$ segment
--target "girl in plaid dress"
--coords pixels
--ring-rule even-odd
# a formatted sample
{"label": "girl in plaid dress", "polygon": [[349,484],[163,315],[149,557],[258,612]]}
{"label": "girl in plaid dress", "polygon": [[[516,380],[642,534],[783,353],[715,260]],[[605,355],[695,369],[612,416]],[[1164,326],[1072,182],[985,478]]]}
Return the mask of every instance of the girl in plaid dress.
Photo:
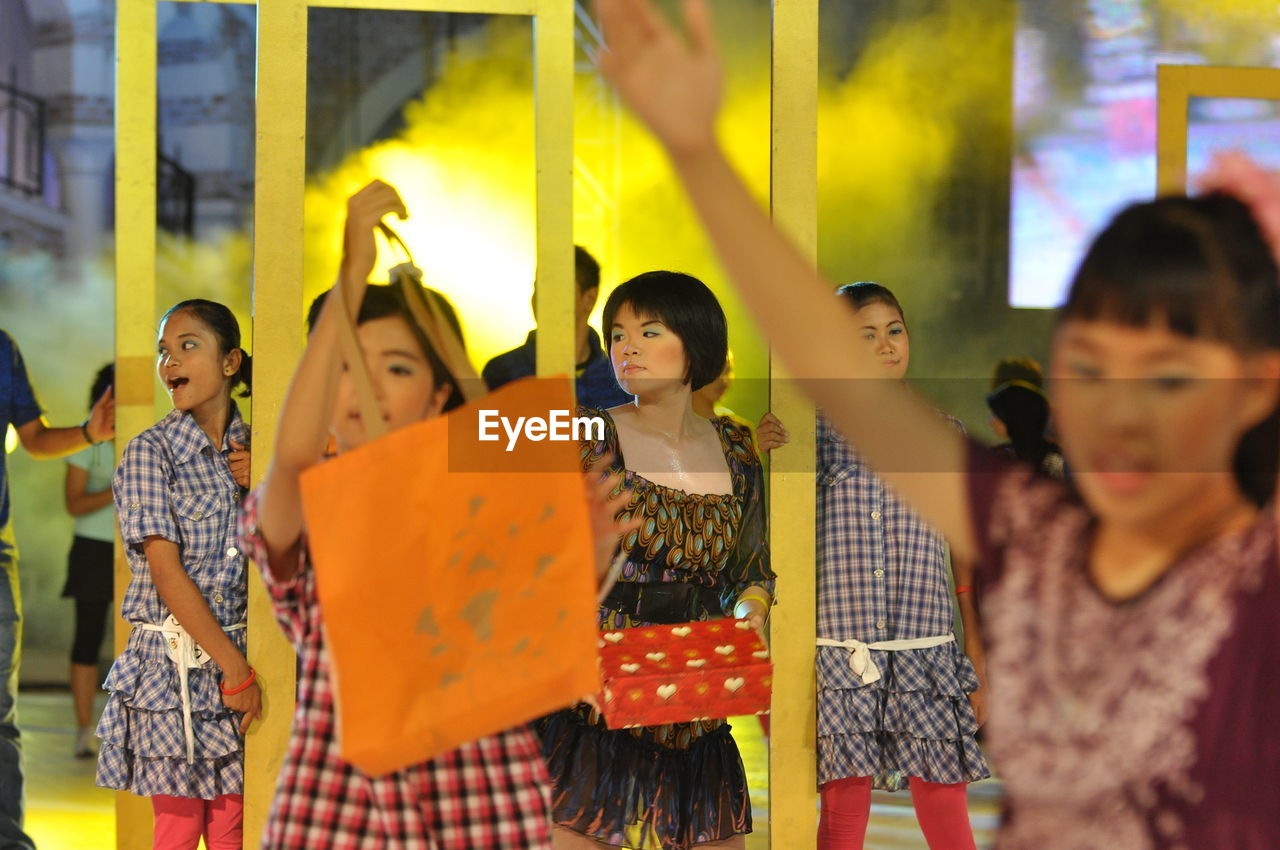
{"label": "girl in plaid dress", "polygon": [[254,672],[245,661],[246,564],[239,547],[235,517],[249,475],[248,431],[231,394],[236,386],[250,384],[249,355],[241,349],[238,324],[225,305],[193,299],[172,307],[160,321],[158,372],[175,409],[128,443],[114,477],[113,491],[119,526],[133,576],[123,600],[122,617],[133,625],[125,651],[115,661],[104,686],[111,694],[96,731],[101,741],[96,784],[151,798],[155,815],[155,848],[194,850],[203,836],[209,850],[241,847],[243,772],[242,736],[261,708]]}
{"label": "girl in plaid dress", "polygon": [[[909,786],[920,826],[929,846],[938,850],[962,850],[975,847],[966,805],[966,784],[990,775],[974,736],[985,714],[981,639],[968,585],[972,567],[953,557],[965,636],[965,652],[955,642],[946,547],[939,534],[896,496],[822,416],[817,424],[818,651],[818,778],[822,796],[819,850],[857,850],[863,846],[869,816],[871,788],[896,791]],[[840,287],[836,293],[853,308],[861,339],[874,352],[886,378],[903,381],[910,361],[910,338],[901,306],[890,289],[865,281]],[[773,414],[766,414],[759,427],[760,448],[770,450],[788,442],[787,430]]]}
{"label": "girl in plaid dress", "polygon": [[[300,673],[292,736],[261,846],[274,850],[509,850],[551,847],[547,774],[537,740],[525,725],[474,741],[434,759],[374,778],[342,759],[336,735],[335,700],[321,610],[306,542],[300,487],[300,473],[321,461],[331,438],[340,454],[368,441],[339,345],[340,300],[322,297],[305,351],[283,406],[273,463],[262,485],[247,499],[241,525],[247,551],[260,567],[279,622],[298,653]],[[366,284],[375,259],[373,228],[390,212],[405,218],[404,206],[393,188],[376,180],[349,199],[340,285],[346,287],[349,303],[360,305],[357,331],[389,429],[399,428],[460,406],[463,397],[448,369],[417,326],[396,288]],[[600,557],[607,563],[622,527],[609,520],[622,506],[598,497],[593,514],[601,540]],[[456,332],[458,320],[445,300],[432,293]],[[611,480],[597,487],[598,494],[608,493]]]}
{"label": "girl in plaid dress", "polygon": [[974,559],[993,696],[986,743],[1006,782],[1000,850],[1188,850],[1192,848],[1267,850],[1280,845],[1280,621],[1280,551],[1276,499],[1280,421],[1280,178],[1239,155],[1220,158],[1197,196],[1171,195],[1126,207],[1091,241],[1057,317],[1050,368],[1057,430],[1072,477],[1070,486],[1002,453],[969,444],[899,382],[874,379],[879,367],[857,338],[858,324],[848,313],[829,309],[830,287],[759,208],[715,141],[720,75],[706,0],[685,0],[687,39],[648,0],[599,0],[609,50],[601,53],[605,72],[665,145],[732,278],[788,368],[844,436],[960,553]]}

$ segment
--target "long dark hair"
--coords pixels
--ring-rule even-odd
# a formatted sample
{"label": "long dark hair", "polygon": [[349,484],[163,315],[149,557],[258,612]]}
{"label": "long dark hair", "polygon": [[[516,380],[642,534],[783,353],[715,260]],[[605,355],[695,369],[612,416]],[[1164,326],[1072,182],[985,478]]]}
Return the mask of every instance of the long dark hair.
{"label": "long dark hair", "polygon": [[231,310],[223,304],[205,299],[188,299],[174,305],[161,318],[161,325],[172,315],[181,311],[189,312],[213,333],[219,344],[220,355],[224,356],[237,349],[241,351],[242,357],[239,369],[231,378],[231,387],[233,391],[238,386],[244,387],[239,397],[250,397],[252,387],[252,361],[249,353],[241,345],[241,337],[239,324]]}
{"label": "long dark hair", "polygon": [[[1118,214],[1094,241],[1078,269],[1058,320],[1106,320],[1137,327],[1163,322],[1176,334],[1215,340],[1246,354],[1280,349],[1280,275],[1268,245],[1247,205],[1227,194],[1215,193],[1193,198],[1169,197],[1130,206]],[[1265,504],[1274,495],[1280,456],[1280,412],[1279,408],[1243,436],[1234,459],[1234,473],[1244,494],[1258,505]]]}

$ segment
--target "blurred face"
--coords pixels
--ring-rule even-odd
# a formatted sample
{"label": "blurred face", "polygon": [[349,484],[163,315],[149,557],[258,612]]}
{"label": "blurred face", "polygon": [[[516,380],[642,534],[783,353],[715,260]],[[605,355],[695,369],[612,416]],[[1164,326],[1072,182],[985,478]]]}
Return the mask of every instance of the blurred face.
{"label": "blurred face", "polygon": [[872,302],[855,311],[860,337],[874,353],[877,361],[883,369],[885,378],[904,379],[909,363],[910,344],[908,332],[902,317],[898,310],[882,302]]}
{"label": "blurred face", "polygon": [[629,304],[623,304],[616,312],[610,334],[609,353],[616,377],[623,390],[633,395],[641,395],[688,386],[686,379],[690,365],[682,340],[660,320],[654,317],[636,314]]}
{"label": "blurred face", "polygon": [[1055,422],[1075,481],[1088,505],[1103,521],[1157,529],[1210,495],[1238,489],[1231,471],[1234,453],[1243,435],[1275,408],[1278,368],[1276,354],[1244,356],[1226,344],[1173,334],[1163,323],[1140,329],[1103,321],[1065,321],[1055,336],[1052,371]]}
{"label": "blurred face", "polygon": [[[358,326],[358,338],[368,365],[381,414],[389,430],[397,429],[439,414],[448,398],[449,390],[447,385],[436,388],[432,369],[404,318],[393,316],[368,321]],[[369,441],[349,366],[345,367],[338,384],[332,427],[339,451],[348,451]]]}
{"label": "blurred face", "polygon": [[158,347],[157,371],[159,378],[169,394],[174,407],[179,410],[192,411],[213,403],[220,404],[229,396],[231,378],[239,368],[242,355],[239,349],[223,355],[218,339],[211,329],[187,310],[182,310],[169,316],[161,326]]}

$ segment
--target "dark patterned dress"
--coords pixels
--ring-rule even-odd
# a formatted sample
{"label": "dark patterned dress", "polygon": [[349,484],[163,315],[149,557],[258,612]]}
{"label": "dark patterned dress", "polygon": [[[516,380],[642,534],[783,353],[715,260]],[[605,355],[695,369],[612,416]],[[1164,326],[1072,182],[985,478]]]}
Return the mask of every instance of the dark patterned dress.
{"label": "dark patterned dress", "polygon": [[1280,568],[1277,561],[1276,506],[1270,504],[1250,527],[1203,544],[1184,555],[1144,592],[1123,601],[1111,601],[1098,590],[1087,569],[1097,521],[1065,483],[1045,477],[995,451],[970,449],[969,502],[978,549],[978,577],[993,698],[986,745],[1005,783],[1005,811],[997,845],[1002,850],[1272,850],[1280,846],[1280,726],[1273,713],[1280,700]]}
{"label": "dark patterned dress", "polygon": [[[598,714],[585,705],[552,714],[538,724],[553,785],[553,821],[608,844],[638,850],[677,850],[750,832],[752,824],[744,767],[728,723],[718,719],[610,732]],[[658,485],[626,469],[615,426],[607,411],[583,410],[579,415],[600,416],[607,423],[604,439],[583,444],[583,467],[592,465],[608,451],[614,455],[612,470],[624,472],[623,486],[633,494],[625,515],[644,517],[642,526],[622,542],[627,556],[619,582],[690,582],[705,588],[705,597],[722,610],[705,610],[701,619],[730,615],[740,593],[755,584],[772,591],[774,582],[765,535],[762,468],[749,430],[724,415],[712,420],[719,434],[733,484],[733,495],[698,495]],[[627,628],[649,624],[602,605],[599,615],[600,629]]]}

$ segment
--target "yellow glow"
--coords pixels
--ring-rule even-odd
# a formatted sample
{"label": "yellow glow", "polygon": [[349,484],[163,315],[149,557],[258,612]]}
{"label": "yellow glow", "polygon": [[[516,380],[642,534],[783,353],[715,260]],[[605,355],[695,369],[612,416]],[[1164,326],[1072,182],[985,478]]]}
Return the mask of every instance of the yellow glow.
{"label": "yellow glow", "polygon": [[19,442],[19,437],[13,425],[9,424],[6,432],[4,449],[6,454],[12,454],[16,449]]}

